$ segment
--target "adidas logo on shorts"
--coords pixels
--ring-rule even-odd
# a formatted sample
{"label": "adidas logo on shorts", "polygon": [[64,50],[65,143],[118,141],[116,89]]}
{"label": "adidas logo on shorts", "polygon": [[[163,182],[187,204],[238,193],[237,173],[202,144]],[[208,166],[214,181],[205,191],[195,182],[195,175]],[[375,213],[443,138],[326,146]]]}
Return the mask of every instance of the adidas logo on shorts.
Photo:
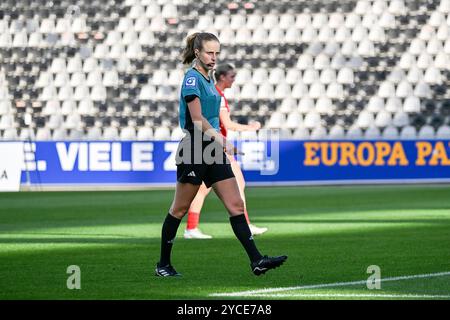
{"label": "adidas logo on shorts", "polygon": [[192,171],[186,176],[196,177],[195,173],[196,172]]}

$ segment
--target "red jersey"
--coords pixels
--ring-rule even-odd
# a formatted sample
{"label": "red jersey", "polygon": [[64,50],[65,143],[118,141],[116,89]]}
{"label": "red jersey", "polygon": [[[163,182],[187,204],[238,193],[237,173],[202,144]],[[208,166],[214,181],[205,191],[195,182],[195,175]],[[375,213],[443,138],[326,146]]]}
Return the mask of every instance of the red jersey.
{"label": "red jersey", "polygon": [[[229,113],[230,111],[230,110],[227,99],[225,97],[223,92],[216,86],[216,89],[221,97],[221,104],[220,109],[225,108]],[[221,133],[225,138],[227,135],[227,130],[224,125],[220,121],[220,129]]]}

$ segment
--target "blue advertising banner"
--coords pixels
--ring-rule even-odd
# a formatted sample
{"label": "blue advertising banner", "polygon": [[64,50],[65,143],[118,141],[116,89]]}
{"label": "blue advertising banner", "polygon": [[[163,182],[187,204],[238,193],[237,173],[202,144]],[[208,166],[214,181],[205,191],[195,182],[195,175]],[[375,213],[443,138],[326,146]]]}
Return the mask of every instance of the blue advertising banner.
{"label": "blue advertising banner", "polygon": [[[269,140],[267,141],[239,141],[238,146],[245,154],[236,158],[240,164],[247,182],[254,185],[272,185],[345,183],[416,182],[439,182],[450,181],[450,140],[412,141],[325,141]],[[35,185],[103,185],[108,186],[125,185],[174,186],[176,179],[175,155],[178,145],[177,141],[135,141],[131,142],[103,141],[66,141],[68,142],[24,142],[24,160],[22,168],[21,183]]]}

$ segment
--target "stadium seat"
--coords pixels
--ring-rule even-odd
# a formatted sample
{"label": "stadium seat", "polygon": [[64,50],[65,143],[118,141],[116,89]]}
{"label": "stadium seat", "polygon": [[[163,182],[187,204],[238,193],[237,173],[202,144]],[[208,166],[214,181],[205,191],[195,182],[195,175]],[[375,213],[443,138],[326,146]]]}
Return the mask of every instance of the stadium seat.
{"label": "stadium seat", "polygon": [[377,140],[381,138],[381,133],[378,127],[374,126],[370,126],[364,133],[364,138],[367,140]]}
{"label": "stadium seat", "polygon": [[447,125],[443,125],[437,129],[436,136],[437,139],[450,139],[450,127]]}
{"label": "stadium seat", "polygon": [[241,99],[250,100],[255,99],[257,96],[257,88],[255,84],[251,83],[245,83],[240,93],[240,97]]}
{"label": "stadium seat", "polygon": [[308,69],[304,71],[302,81],[303,79],[303,83],[309,85],[314,83],[318,81],[319,79],[319,71],[313,68],[308,68]]}
{"label": "stadium seat", "polygon": [[[232,106],[238,101],[243,101],[240,116],[257,116],[268,126],[273,115],[283,114],[282,124],[288,127],[282,134],[289,137],[301,118],[311,130],[323,126],[330,136],[334,127],[337,136],[342,137],[342,129],[359,125],[367,113],[372,115],[371,121],[364,122],[363,129],[375,126],[388,132],[413,125],[420,137],[421,127],[428,125],[437,129],[448,123],[450,110],[447,106],[450,52],[449,1],[406,1],[402,0],[350,1],[289,2],[233,4],[219,2],[215,4],[197,3],[193,6],[197,16],[193,18],[183,0],[172,1],[128,0],[114,8],[109,4],[77,2],[82,14],[69,17],[65,15],[71,4],[65,0],[54,4],[54,9],[32,6],[19,16],[23,3],[4,2],[0,7],[0,13],[7,18],[0,20],[0,58],[5,62],[0,73],[0,117],[0,126],[17,129],[22,133],[24,105],[33,104],[33,126],[50,129],[50,133],[41,130],[40,136],[50,139],[58,134],[56,117],[65,116],[61,125],[68,130],[66,137],[85,139],[104,137],[119,139],[126,130],[109,134],[108,124],[93,125],[94,120],[101,124],[103,117],[122,119],[138,118],[141,124],[135,127],[137,140],[141,128],[167,127],[173,133],[177,118],[177,100],[184,73],[179,58],[179,46],[188,35],[198,30],[208,30],[219,35],[222,45],[221,60],[236,64],[237,79],[231,89],[225,89]],[[142,129],[142,136],[153,140],[153,134]],[[301,137],[310,137],[307,127],[305,132],[298,131]],[[152,125],[143,125],[143,118],[152,120]]]}
{"label": "stadium seat", "polygon": [[24,127],[20,129],[20,131],[18,139],[21,141],[29,141],[36,140],[35,130],[32,128],[26,128]]}
{"label": "stadium seat", "polygon": [[4,115],[9,114],[12,110],[11,102],[8,100],[0,100],[0,116]]}
{"label": "stadium seat", "polygon": [[148,140],[152,140],[153,136],[153,132],[152,128],[147,125],[146,126],[140,127],[137,132],[137,140],[141,141]]}
{"label": "stadium seat", "polygon": [[320,125],[321,121],[321,118],[319,113],[315,111],[311,111],[307,113],[304,119],[304,124],[305,128],[310,129],[312,129]]}
{"label": "stadium seat", "polygon": [[274,89],[272,85],[270,83],[266,82],[260,85],[257,92],[257,98],[260,100],[268,100],[273,98],[274,96]]}
{"label": "stadium seat", "polygon": [[297,61],[296,68],[300,70],[305,70],[311,68],[311,67],[314,63],[313,58],[310,54],[305,54],[307,53],[300,55]]}
{"label": "stadium seat", "polygon": [[101,122],[92,127],[88,128],[86,134],[86,138],[89,140],[101,140],[102,138]]}
{"label": "stadium seat", "polygon": [[388,98],[385,105],[385,110],[392,113],[395,113],[401,110],[402,108],[402,103],[400,98],[396,97],[390,97],[392,98]]}
{"label": "stadium seat", "polygon": [[285,13],[280,16],[278,25],[280,28],[285,30],[292,26],[295,26],[295,16],[289,13]]}
{"label": "stadium seat", "polygon": [[[443,46],[441,41],[437,39],[437,35],[435,38],[430,39],[430,40],[427,45],[426,50],[426,51],[430,56],[430,57],[432,61],[432,57],[443,50]],[[430,64],[431,66],[431,61]]]}
{"label": "stadium seat", "polygon": [[332,39],[333,39],[334,35],[334,31],[333,30],[330,26],[326,25],[325,25],[321,28],[320,28],[317,36],[317,40],[321,42],[326,43]]}
{"label": "stadium seat", "polygon": [[145,13],[145,17],[149,18],[153,18],[157,17],[161,15],[161,6],[156,2],[152,2],[154,3],[149,3],[146,7]]}
{"label": "stadium seat", "polygon": [[409,123],[409,117],[407,113],[403,111],[399,111],[395,113],[393,119],[393,125],[397,127],[403,127],[408,125]]}
{"label": "stadium seat", "polygon": [[[290,85],[284,82],[282,82],[277,85],[276,84],[274,95],[273,97],[276,99],[283,99],[286,97],[290,97],[291,95],[291,89]],[[292,98],[290,99],[293,101],[294,101]]]}
{"label": "stadium seat", "polygon": [[354,83],[354,79],[353,70],[349,68],[345,68],[345,67],[340,69],[337,75],[337,82],[341,84],[350,84]]}
{"label": "stadium seat", "polygon": [[44,127],[40,127],[42,128],[38,128],[36,134],[36,140],[39,141],[44,141],[51,140],[51,133],[49,129]]}
{"label": "stadium seat", "polygon": [[387,79],[389,81],[395,84],[397,84],[401,82],[406,76],[406,75],[405,71],[397,67],[393,69]]}
{"label": "stadium seat", "polygon": [[49,119],[47,123],[47,127],[50,129],[57,129],[61,127],[63,122],[63,116],[60,114],[52,114]]}
{"label": "stadium seat", "polygon": [[53,130],[52,136],[52,140],[61,141],[63,141],[67,139],[68,137],[67,132],[65,128],[59,127],[61,128],[55,128],[57,129]]}
{"label": "stadium seat", "polygon": [[62,86],[59,90],[58,95],[58,100],[60,101],[64,101],[71,100],[73,97],[73,88],[68,85],[63,87]]}
{"label": "stadium seat", "polygon": [[315,110],[320,114],[332,114],[333,112],[333,106],[332,101],[330,98],[326,97],[321,97],[319,98],[318,98],[316,103]]}
{"label": "stadium seat", "polygon": [[[409,97],[413,95],[413,88],[411,83],[407,81],[404,80],[398,84],[396,92],[395,92],[395,96],[399,97],[401,98],[405,98]],[[389,95],[391,96],[385,96],[388,97],[394,96],[394,95]]]}
{"label": "stadium seat", "polygon": [[416,113],[420,112],[421,107],[420,104],[420,100],[418,97],[414,96],[408,96],[405,100],[403,106],[403,110],[408,113]]}
{"label": "stadium seat", "polygon": [[375,126],[382,128],[392,125],[393,119],[392,121],[391,113],[385,110],[383,110],[378,113],[377,114],[375,120]]}
{"label": "stadium seat", "polygon": [[416,84],[413,94],[418,97],[421,98],[431,98],[432,94],[432,92],[427,82],[421,81]]}
{"label": "stadium seat", "polygon": [[[214,29],[219,30],[223,29],[224,27],[229,25],[230,21],[230,16],[228,15],[222,14],[214,17]],[[253,29],[251,27],[247,26],[249,29]],[[258,23],[259,26],[262,23]]]}
{"label": "stadium seat", "polygon": [[323,140],[327,139],[328,136],[327,131],[324,127],[320,126],[316,126],[318,127],[313,128],[310,135],[310,139],[315,140]]}
{"label": "stadium seat", "polygon": [[361,16],[356,14],[356,13],[353,12],[346,15],[345,24],[346,27],[354,29],[355,28],[360,25],[361,25]]}
{"label": "stadium seat", "polygon": [[2,139],[4,140],[13,141],[18,140],[17,128],[8,128],[4,130]]}
{"label": "stadium seat", "polygon": [[171,136],[171,133],[169,128],[165,126],[159,126],[161,127],[157,127],[154,133],[154,140],[170,140]]}
{"label": "stadium seat", "polygon": [[349,140],[359,140],[363,139],[363,132],[360,127],[355,126],[353,126],[349,128],[346,134],[346,139]]}
{"label": "stadium seat", "polygon": [[[257,30],[259,29],[264,30],[261,28],[257,28],[262,25],[263,21],[263,19],[262,15],[256,14],[255,14],[248,15],[248,16],[246,24],[246,27],[251,30]],[[215,27],[218,29],[222,28],[225,24],[219,26],[219,28],[218,28],[215,23]]]}
{"label": "stadium seat", "polygon": [[175,141],[179,141],[185,136],[185,132],[180,128],[182,127],[176,127],[171,133],[171,135],[170,140]]}
{"label": "stadium seat", "polygon": [[438,9],[439,11],[443,13],[448,13],[446,14],[450,13],[450,1],[448,0],[444,0],[442,1],[441,1],[439,6]]}
{"label": "stadium seat", "polygon": [[422,80],[423,78],[423,71],[416,66],[412,66],[408,71],[407,77],[407,81],[411,83],[416,83]]}
{"label": "stadium seat", "polygon": [[60,88],[65,86],[69,84],[70,80],[69,74],[65,72],[61,72],[61,73],[56,74],[54,79],[53,84],[55,87]]}
{"label": "stadium seat", "polygon": [[336,82],[331,82],[333,83],[329,84],[326,92],[326,96],[331,99],[339,99],[339,100],[343,99],[345,95],[344,90],[342,85]]}
{"label": "stadium seat", "polygon": [[58,100],[48,100],[45,105],[41,112],[42,115],[49,116],[53,114],[59,113],[61,112],[60,103]]}
{"label": "stadium seat", "polygon": [[405,93],[401,90],[407,90],[404,88],[410,84],[407,82],[402,82],[403,84],[401,87],[400,83],[397,88],[397,95],[396,93],[395,84],[389,81],[384,81],[380,86],[378,90],[378,96],[382,98],[388,98],[397,96],[401,97],[398,95],[399,91],[402,95],[404,95],[408,96],[408,93]]}
{"label": "stadium seat", "polygon": [[346,56],[350,56],[351,55],[355,52],[357,51],[357,44],[351,39],[347,39],[342,45],[341,49],[341,53]]}
{"label": "stadium seat", "polygon": [[443,23],[445,23],[446,18],[444,14],[440,11],[433,11],[432,13],[431,11],[430,17],[428,23],[430,26],[435,27],[435,28],[440,26]]}
{"label": "stadium seat", "polygon": [[285,38],[285,42],[289,44],[294,44],[298,43],[301,38],[301,34],[300,29],[298,29],[295,25],[291,25],[286,31]]}
{"label": "stadium seat", "polygon": [[435,131],[433,127],[428,125],[425,125],[420,128],[420,129],[417,137],[420,139],[428,139],[426,140],[434,139],[435,137]]}
{"label": "stadium seat", "polygon": [[[447,69],[450,67],[450,63],[449,62],[450,58],[448,54],[443,51],[439,51],[435,57],[434,62],[434,67],[441,70],[443,69]],[[450,37],[450,30],[449,32],[449,39]]]}
{"label": "stadium seat", "polygon": [[[245,16],[240,14],[236,14],[231,16],[230,26],[232,30],[240,30],[240,29],[245,27],[246,22],[246,18]],[[264,25],[265,29],[269,29],[273,27],[267,28],[265,24],[266,24],[266,20],[270,19],[271,18],[270,16],[266,16],[264,19]],[[276,15],[274,18],[277,19]]]}
{"label": "stadium seat", "polygon": [[312,84],[311,85],[309,91],[309,96],[312,98],[317,99],[325,95],[326,95],[325,86],[318,80]]}
{"label": "stadium seat", "polygon": [[343,127],[341,125],[335,124],[336,125],[332,126],[328,134],[328,138],[332,140],[341,140],[345,139],[345,131]]}
{"label": "stadium seat", "polygon": [[279,68],[275,68],[270,71],[269,79],[268,80],[271,85],[276,85],[282,83],[284,83],[285,80],[284,80],[286,76],[284,71],[283,69],[278,67]]}
{"label": "stadium seat", "polygon": [[239,140],[240,134],[238,131],[234,131],[230,130],[228,131],[227,132],[227,140],[232,141],[234,141]]}
{"label": "stadium seat", "polygon": [[283,99],[279,108],[278,109],[281,113],[285,113],[286,114],[291,112],[292,111],[296,110],[297,104],[296,105],[296,100],[290,97],[288,97]]}
{"label": "stadium seat", "polygon": [[323,53],[330,57],[330,62],[329,64],[331,68],[331,57],[333,57],[339,52],[340,48],[339,43],[333,38],[331,39],[329,39],[326,44],[324,50],[323,48]]}
{"label": "stadium seat", "polygon": [[320,75],[320,82],[324,84],[328,85],[335,82],[337,78],[335,70],[330,68],[327,68],[323,70]]}
{"label": "stadium seat", "polygon": [[433,84],[441,84],[442,82],[442,76],[439,70],[439,69],[436,68],[432,66],[428,67],[427,67],[423,78],[426,83]]}
{"label": "stadium seat", "polygon": [[[266,41],[268,43],[275,44],[280,42],[280,39],[284,39],[285,37],[284,32],[281,28],[274,26],[276,27],[271,28],[269,32],[269,35]],[[239,34],[241,34],[241,30],[240,29]],[[248,39],[248,38],[249,37],[245,38]],[[245,44],[245,41],[244,42]]]}
{"label": "stadium seat", "polygon": [[119,140],[119,135],[118,128],[114,125],[112,125],[105,128],[104,128],[102,140]]}
{"label": "stadium seat", "polygon": [[359,115],[356,124],[359,128],[367,128],[371,126],[374,122],[374,118],[372,113],[369,112],[364,110]]}
{"label": "stadium seat", "polygon": [[126,127],[121,129],[120,132],[119,138],[123,141],[131,141],[136,140],[137,136],[135,126],[134,126],[131,124],[130,124]]}
{"label": "stadium seat", "polygon": [[142,88],[139,95],[139,100],[153,100],[156,95],[156,90],[155,86],[148,84],[143,87]]}
{"label": "stadium seat", "polygon": [[251,81],[255,84],[259,85],[265,82],[269,79],[269,74],[267,70],[267,68],[259,68],[255,70],[254,69]]}
{"label": "stadium seat", "polygon": [[297,109],[301,114],[305,114],[313,110],[314,110],[315,106],[313,99],[308,96],[303,96],[299,101]]}
{"label": "stadium seat", "polygon": [[384,100],[379,96],[372,96],[369,101],[368,103],[367,110],[371,112],[372,113],[376,113],[382,111],[380,110],[384,110]]}

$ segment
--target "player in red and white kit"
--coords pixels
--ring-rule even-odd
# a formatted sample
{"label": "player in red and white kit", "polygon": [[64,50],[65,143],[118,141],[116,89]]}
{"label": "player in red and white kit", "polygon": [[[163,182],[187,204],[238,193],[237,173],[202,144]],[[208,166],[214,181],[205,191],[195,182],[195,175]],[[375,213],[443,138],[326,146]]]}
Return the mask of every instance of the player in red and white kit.
{"label": "player in red and white kit", "polygon": [[[256,121],[246,125],[235,122],[230,119],[230,109],[227,100],[224,95],[224,90],[231,87],[236,77],[236,73],[233,66],[227,64],[217,67],[214,74],[216,81],[216,89],[221,96],[220,123],[221,134],[225,137],[227,136],[227,130],[238,131],[255,131],[261,128],[260,123]],[[200,214],[205,199],[211,189],[202,184],[196,196],[192,202],[188,214],[187,225],[184,234],[184,238],[191,239],[209,239],[213,237],[202,233],[198,227]],[[238,183],[239,189],[241,196],[244,201],[245,209],[244,213],[252,235],[259,235],[269,230],[264,227],[258,227],[251,223],[246,209],[245,196],[244,192],[245,186],[245,181],[239,165],[233,156],[228,156],[234,174]]]}

